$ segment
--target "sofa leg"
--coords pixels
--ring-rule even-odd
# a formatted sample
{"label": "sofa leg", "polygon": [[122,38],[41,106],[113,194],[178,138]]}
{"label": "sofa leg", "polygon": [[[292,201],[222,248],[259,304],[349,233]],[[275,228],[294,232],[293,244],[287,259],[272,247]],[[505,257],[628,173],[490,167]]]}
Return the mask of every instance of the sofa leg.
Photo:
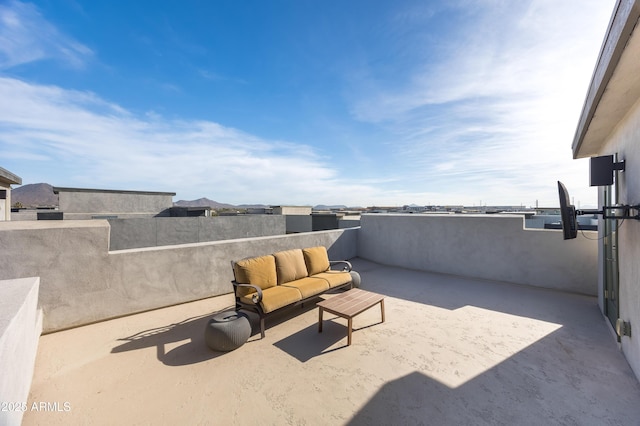
{"label": "sofa leg", "polygon": [[261,337],[261,338],[265,338],[265,321],[264,317],[261,317],[260,319]]}

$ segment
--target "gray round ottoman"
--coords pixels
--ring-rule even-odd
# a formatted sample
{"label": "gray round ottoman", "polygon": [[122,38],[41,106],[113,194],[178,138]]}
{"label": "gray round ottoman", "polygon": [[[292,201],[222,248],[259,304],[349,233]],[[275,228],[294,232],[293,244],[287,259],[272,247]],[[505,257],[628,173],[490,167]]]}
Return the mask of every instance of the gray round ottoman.
{"label": "gray round ottoman", "polygon": [[233,311],[228,311],[222,313],[216,314],[208,323],[205,330],[205,341],[210,348],[217,351],[230,351],[236,349],[244,344],[250,336],[252,329],[248,317],[245,313]]}
{"label": "gray round ottoman", "polygon": [[351,276],[353,285],[351,285],[355,288],[359,288],[361,284],[361,278],[358,272],[354,271],[350,271]]}

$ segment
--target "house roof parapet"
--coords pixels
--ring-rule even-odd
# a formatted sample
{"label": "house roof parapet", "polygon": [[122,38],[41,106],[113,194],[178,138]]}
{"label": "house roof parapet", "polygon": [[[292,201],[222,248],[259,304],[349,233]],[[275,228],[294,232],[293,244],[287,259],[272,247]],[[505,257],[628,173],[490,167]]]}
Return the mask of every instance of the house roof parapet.
{"label": "house roof parapet", "polygon": [[22,178],[16,175],[1,167],[0,168],[0,183],[2,183],[10,185],[14,184],[17,185],[21,185],[22,183]]}

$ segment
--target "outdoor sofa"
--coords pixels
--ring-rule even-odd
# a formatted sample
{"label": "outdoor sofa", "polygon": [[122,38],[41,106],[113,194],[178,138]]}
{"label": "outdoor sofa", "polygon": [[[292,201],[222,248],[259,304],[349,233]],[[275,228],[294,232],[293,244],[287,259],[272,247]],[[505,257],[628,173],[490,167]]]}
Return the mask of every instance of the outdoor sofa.
{"label": "outdoor sofa", "polygon": [[[232,262],[234,277],[233,283],[236,302],[236,310],[246,309],[257,312],[260,318],[261,338],[265,337],[265,317],[284,308],[302,304],[330,290],[341,288],[352,288],[353,280],[351,273],[352,266],[347,260],[335,261],[330,261],[325,247],[319,246],[310,248],[286,250],[263,256],[248,258]],[[342,270],[330,269],[337,265],[342,265]]]}

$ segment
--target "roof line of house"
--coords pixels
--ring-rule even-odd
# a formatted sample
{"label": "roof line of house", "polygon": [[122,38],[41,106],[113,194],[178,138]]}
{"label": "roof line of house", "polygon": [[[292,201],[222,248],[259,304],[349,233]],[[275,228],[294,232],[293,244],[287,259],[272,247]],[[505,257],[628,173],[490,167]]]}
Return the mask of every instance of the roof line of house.
{"label": "roof line of house", "polygon": [[18,176],[1,167],[0,168],[0,182],[1,182],[12,185],[11,184],[21,185],[22,183],[22,179]]}
{"label": "roof line of house", "polygon": [[640,16],[640,0],[618,0],[604,39],[583,107],[572,145],[573,157],[578,159],[578,153],[605,90],[615,70]]}

